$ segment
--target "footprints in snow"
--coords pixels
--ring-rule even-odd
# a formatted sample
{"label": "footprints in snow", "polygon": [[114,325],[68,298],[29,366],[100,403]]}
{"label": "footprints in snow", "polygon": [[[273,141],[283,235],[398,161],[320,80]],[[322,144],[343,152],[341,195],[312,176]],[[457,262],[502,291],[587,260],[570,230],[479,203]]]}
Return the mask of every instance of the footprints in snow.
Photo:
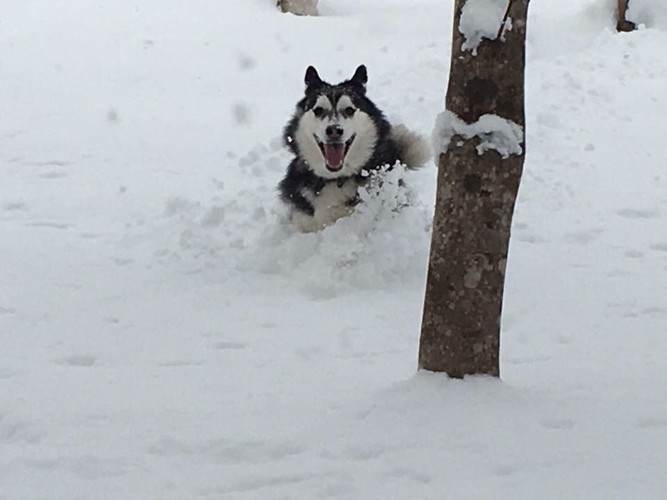
{"label": "footprints in snow", "polygon": [[[622,318],[637,318],[645,316],[654,316],[667,315],[667,308],[665,307],[657,306],[647,307],[639,310],[630,305],[630,310],[622,314]],[[608,307],[618,307],[614,304]]]}
{"label": "footprints in snow", "polygon": [[[97,367],[101,364],[99,356],[87,353],[77,353],[58,358],[54,360],[55,364],[65,367],[84,368]],[[158,361],[156,365],[161,368],[195,367],[205,365],[204,361],[200,359],[182,358],[175,358]],[[240,351],[248,348],[249,344],[243,342],[233,341],[219,341],[208,345],[209,349],[217,352],[222,351]],[[4,377],[4,372],[0,370],[0,382]],[[13,372],[9,372],[9,376],[13,376]]]}
{"label": "footprints in snow", "polygon": [[120,477],[126,475],[132,468],[126,460],[105,458],[93,455],[84,455],[84,456],[49,458],[33,458],[22,460],[23,465],[28,468],[40,471],[64,471],[82,479],[89,480]]}
{"label": "footprints in snow", "polygon": [[242,350],[247,348],[248,344],[240,342],[236,342],[220,341],[222,342],[217,342],[212,345],[213,348],[219,350]]}
{"label": "footprints in snow", "polygon": [[1,206],[3,210],[8,212],[19,211],[23,211],[27,210],[27,205],[22,201],[12,201],[4,203]]}
{"label": "footprints in snow", "polygon": [[[262,177],[266,175],[267,170],[282,174],[289,160],[283,159],[287,153],[283,149],[281,139],[276,138],[270,142],[269,147],[259,145],[238,159],[238,166],[245,170],[250,170],[251,174],[256,177]],[[227,154],[230,159],[235,159],[236,155],[231,152]]]}
{"label": "footprints in snow", "polygon": [[39,179],[51,180],[62,179],[68,176],[66,168],[72,166],[74,163],[67,160],[54,159],[34,161],[27,161],[17,158],[15,158],[9,161],[12,163],[19,164],[24,167],[34,168],[39,169],[35,176]]}
{"label": "footprints in snow", "polygon": [[591,229],[571,232],[565,233],[564,237],[564,241],[571,244],[585,245],[593,242],[597,240],[604,232],[604,228],[593,228]]}
{"label": "footprints in snow", "polygon": [[[9,164],[17,164],[22,167],[26,167],[26,171],[32,172],[36,179],[48,181],[55,181],[67,178],[69,174],[67,168],[75,164],[67,160],[53,159],[34,161],[28,161],[18,158],[9,159]],[[12,220],[19,219],[29,212],[30,208],[28,204],[23,200],[19,199],[15,199],[4,202],[0,207],[0,217]],[[26,223],[27,226],[41,228],[64,230],[72,228],[74,224],[64,223],[47,219],[45,220],[34,220]]]}
{"label": "footprints in snow", "polygon": [[[606,229],[599,227],[593,228],[567,232],[563,234],[562,239],[566,244],[581,245],[586,245],[597,241]],[[514,227],[513,237],[519,242],[531,244],[541,244],[547,241],[535,231],[530,229],[528,225],[524,223],[517,223]]]}
{"label": "footprints in snow", "polygon": [[514,230],[513,237],[518,241],[524,243],[535,244],[544,243],[545,239],[535,231],[526,223],[519,222],[514,224]]}
{"label": "footprints in snow", "polygon": [[148,453],[155,456],[175,457],[200,457],[202,461],[230,465],[240,463],[257,464],[282,460],[303,453],[305,448],[288,441],[254,441],[246,440],[214,439],[207,442],[190,443],[169,437],[157,441],[148,447]]}
{"label": "footprints in snow", "polygon": [[[222,253],[227,255],[228,270],[240,267],[248,256],[239,254],[256,238],[276,228],[283,212],[274,189],[287,163],[280,139],[276,138],[269,146],[259,145],[240,157],[230,150],[227,154],[229,162],[235,162],[244,175],[249,177],[246,190],[229,192],[221,179],[212,179],[213,195],[209,203],[174,196],[166,201],[163,213],[172,227],[164,233],[172,235],[164,248],[157,251],[159,259],[177,258],[181,260],[188,252],[188,261],[196,268],[219,265]],[[254,186],[254,178],[261,179],[267,177],[267,172],[275,172],[275,179],[269,183],[261,182]],[[233,263],[238,258],[239,263]]]}
{"label": "footprints in snow", "polygon": [[[615,212],[618,216],[636,224],[641,224],[649,221],[653,221],[661,218],[662,214],[660,210],[656,209],[632,208],[624,208]],[[624,251],[624,255],[631,259],[641,259],[646,257],[646,252],[638,249],[631,248]],[[649,245],[648,250],[655,252],[667,252],[667,242],[658,242]]]}
{"label": "footprints in snow", "polygon": [[56,360],[56,363],[63,366],[78,367],[92,367],[98,363],[98,359],[96,356],[88,354],[73,354]]}
{"label": "footprints in snow", "polygon": [[42,434],[30,421],[23,419],[19,419],[10,416],[4,413],[0,413],[0,444],[7,443],[24,443],[35,444],[42,440]]}
{"label": "footprints in snow", "polygon": [[0,315],[9,314],[13,314],[16,312],[15,308],[9,307],[7,307],[0,305]]}
{"label": "footprints in snow", "polygon": [[650,249],[656,251],[663,252],[667,252],[667,242],[663,242],[665,243],[658,243],[650,245]]}
{"label": "footprints in snow", "polygon": [[667,416],[656,416],[652,417],[647,417],[641,418],[637,421],[636,426],[638,429],[647,430],[656,430],[667,431]]}
{"label": "footprints in snow", "polygon": [[[585,229],[565,232],[562,237],[562,241],[568,244],[585,246],[599,241],[603,235],[607,233],[606,227],[592,227]],[[616,210],[615,214],[620,217],[636,224],[642,224],[643,222],[654,221],[661,219],[662,215],[661,211],[656,209],[632,208],[631,207]],[[514,224],[513,231],[513,237],[517,241],[524,243],[533,244],[545,243],[546,241],[538,232],[530,228],[528,224],[520,222]],[[646,252],[635,248],[623,248],[623,255],[632,259],[640,259],[646,256]],[[667,241],[662,242],[656,242],[649,245],[648,250],[655,252],[667,253]]]}
{"label": "footprints in snow", "polygon": [[0,368],[0,381],[12,378],[13,377],[19,373],[15,370],[7,368]]}
{"label": "footprints in snow", "polygon": [[633,220],[638,220],[655,219],[661,216],[660,212],[656,210],[652,210],[629,208],[624,208],[626,209],[621,209],[616,212],[618,216],[625,218]]}
{"label": "footprints in snow", "polygon": [[54,229],[63,230],[69,229],[73,227],[73,224],[48,221],[38,221],[32,222],[27,224],[27,226],[33,227]]}
{"label": "footprints in snow", "polygon": [[67,173],[63,171],[55,170],[41,174],[38,175],[39,178],[46,179],[59,179],[67,177]]}
{"label": "footprints in snow", "polygon": [[73,163],[69,161],[63,160],[44,160],[46,161],[22,162],[21,162],[23,166],[34,167],[66,167],[72,165]]}
{"label": "footprints in snow", "polygon": [[539,424],[542,428],[550,430],[572,430],[575,426],[575,421],[571,419],[567,418],[553,417],[545,417],[540,420]]}

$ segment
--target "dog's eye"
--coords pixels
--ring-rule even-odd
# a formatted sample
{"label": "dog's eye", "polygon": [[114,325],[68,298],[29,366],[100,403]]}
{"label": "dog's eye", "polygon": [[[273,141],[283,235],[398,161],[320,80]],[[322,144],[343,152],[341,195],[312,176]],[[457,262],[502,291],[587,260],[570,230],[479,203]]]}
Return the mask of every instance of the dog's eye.
{"label": "dog's eye", "polygon": [[350,106],[349,106],[345,108],[344,107],[343,114],[344,116],[349,117],[353,116],[356,110],[356,109]]}
{"label": "dog's eye", "polygon": [[320,117],[324,115],[325,111],[323,107],[319,106],[318,106],[313,109],[313,113],[314,113],[316,117]]}

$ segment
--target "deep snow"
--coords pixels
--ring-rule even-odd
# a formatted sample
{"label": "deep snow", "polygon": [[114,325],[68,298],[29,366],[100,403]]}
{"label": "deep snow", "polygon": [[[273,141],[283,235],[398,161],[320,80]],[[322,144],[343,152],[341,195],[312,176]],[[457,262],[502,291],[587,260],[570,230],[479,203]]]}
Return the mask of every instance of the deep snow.
{"label": "deep snow", "polygon": [[614,34],[610,0],[534,1],[530,12],[527,78],[527,160],[514,222],[503,323],[501,382],[474,378],[460,382],[415,370],[436,168],[408,173],[409,190],[368,194],[366,208],[319,234],[297,235],[287,226],[274,189],[289,158],[279,143],[280,131],[302,91],[303,71],[311,63],[329,80],[345,79],[360,62],[369,65],[369,94],[391,119],[429,135],[444,100],[451,28],[451,0],[320,0],[321,18],[298,18],[277,13],[269,0],[178,2],[174,0],[89,2],[35,0],[4,5],[0,28],[0,219],[0,500],[156,499],[477,499],[661,499],[667,496],[667,303],[667,154],[663,146],[667,111],[667,19],[662,1],[634,0],[644,28],[630,34]]}

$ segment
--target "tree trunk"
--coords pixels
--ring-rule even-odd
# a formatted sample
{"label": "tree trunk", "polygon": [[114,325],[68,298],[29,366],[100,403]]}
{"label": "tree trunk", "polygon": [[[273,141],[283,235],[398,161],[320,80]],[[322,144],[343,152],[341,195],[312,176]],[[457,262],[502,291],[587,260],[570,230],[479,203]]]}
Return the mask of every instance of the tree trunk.
{"label": "tree trunk", "polygon": [[618,0],[617,5],[617,25],[616,27],[618,32],[628,32],[632,31],[636,29],[636,25],[632,22],[627,20],[626,18],[629,0]]}
{"label": "tree trunk", "polygon": [[283,13],[291,13],[297,15],[318,15],[317,8],[318,0],[278,0],[277,4]]}
{"label": "tree trunk", "polygon": [[[514,154],[501,154],[494,150],[479,152],[478,147],[486,139],[483,132],[471,136],[454,134],[447,148],[440,154],[437,187],[437,194],[419,350],[419,368],[444,373],[458,379],[468,374],[486,374],[499,377],[500,322],[505,274],[512,217],[524,161],[525,145],[522,134]],[[450,74],[445,108],[468,124],[473,124],[486,114],[497,115],[525,129],[524,100],[524,76],[526,21],[529,0],[511,0],[498,29],[501,39],[483,39],[474,50],[464,50],[466,38],[459,29],[464,0],[456,0]],[[489,0],[474,0],[479,4]]]}

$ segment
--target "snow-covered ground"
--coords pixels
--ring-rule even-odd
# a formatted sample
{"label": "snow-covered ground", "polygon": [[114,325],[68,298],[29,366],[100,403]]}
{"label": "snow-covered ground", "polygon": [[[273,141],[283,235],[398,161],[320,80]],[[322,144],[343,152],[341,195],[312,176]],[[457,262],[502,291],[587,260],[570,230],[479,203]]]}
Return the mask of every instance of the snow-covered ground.
{"label": "snow-covered ground", "polygon": [[667,238],[667,57],[667,8],[661,0],[635,0],[633,14],[644,26],[634,34],[615,34],[611,0],[534,1],[530,15],[527,78],[527,161],[514,223],[503,323],[501,381],[471,378],[460,382],[415,370],[436,168],[408,174],[410,206],[398,211],[395,190],[370,199],[363,210],[318,234],[299,235],[287,226],[274,189],[289,159],[278,137],[301,92],[304,69],[311,63],[330,81],[348,78],[360,62],[369,66],[369,94],[390,117],[428,135],[444,101],[451,33],[451,0],[320,0],[321,18],[298,18],[276,12],[272,0],[14,1],[3,4],[0,37],[0,500],[383,499],[662,499],[667,497]]}

